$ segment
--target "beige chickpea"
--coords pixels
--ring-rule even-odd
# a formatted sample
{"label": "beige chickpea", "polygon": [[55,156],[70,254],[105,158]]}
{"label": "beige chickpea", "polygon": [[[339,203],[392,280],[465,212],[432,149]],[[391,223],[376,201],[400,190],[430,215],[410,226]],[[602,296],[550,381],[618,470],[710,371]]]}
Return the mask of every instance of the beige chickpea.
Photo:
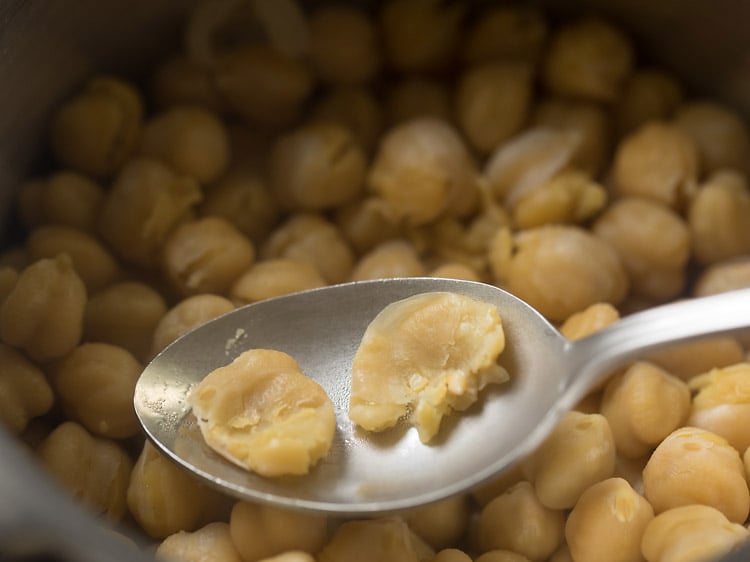
{"label": "beige chickpea", "polygon": [[95,292],[114,282],[120,274],[120,268],[117,262],[106,247],[101,244],[98,240],[86,232],[68,226],[42,226],[31,232],[26,240],[26,249],[31,259],[36,260],[47,258],[53,258],[59,254],[67,254],[70,258],[77,273],[90,293]]}
{"label": "beige chickpea", "polygon": [[275,229],[261,247],[260,255],[262,259],[285,258],[311,263],[321,274],[328,283],[338,283],[348,279],[354,265],[354,253],[337,227],[321,215],[309,213],[291,215],[285,222]]}
{"label": "beige chickpea", "polygon": [[741,343],[735,338],[724,336],[718,336],[672,345],[649,355],[648,360],[664,369],[670,373],[686,381],[697,375],[704,374],[714,368],[726,367],[743,361],[745,357],[745,352]]}
{"label": "beige chickpea", "polygon": [[732,170],[721,170],[711,174],[701,186],[688,207],[687,219],[690,230],[694,257],[703,266],[750,253],[750,223],[746,220],[750,213],[750,188],[746,176]]}
{"label": "beige chickpea", "polygon": [[452,104],[452,95],[450,90],[444,83],[437,80],[416,76],[408,76],[391,85],[386,93],[385,107],[386,119],[389,124],[394,125],[404,123],[419,118],[430,117],[450,121],[453,115]]}
{"label": "beige chickpea", "polygon": [[150,286],[140,282],[128,281],[113,284],[91,297],[86,306],[84,322],[84,339],[88,341],[108,343],[125,348],[142,362],[148,358],[151,349],[153,334],[159,322],[166,313],[167,305],[160,293]]}
{"label": "beige chickpea", "polygon": [[343,206],[338,209],[335,216],[335,221],[345,239],[346,239],[357,253],[363,254],[381,243],[399,236],[401,231],[397,218],[388,204],[380,198],[368,197]]}
{"label": "beige chickpea", "polygon": [[566,337],[571,340],[576,340],[584,338],[616,322],[620,317],[619,312],[615,307],[608,303],[595,303],[584,309],[573,314],[566,319],[560,327],[560,332]]}
{"label": "beige chickpea", "polygon": [[426,275],[426,270],[420,259],[414,246],[404,239],[396,239],[379,245],[363,256],[354,268],[350,280],[355,281],[395,277],[417,277]]}
{"label": "beige chickpea", "polygon": [[676,212],[660,202],[640,197],[624,197],[611,204],[595,222],[592,229],[596,237],[610,244],[617,252],[629,276],[632,292],[636,295],[657,301],[673,298],[680,294],[686,284],[686,270],[690,254],[691,237],[687,224]]}
{"label": "beige chickpea", "polygon": [[712,432],[692,427],[684,427],[674,431],[662,441],[652,454],[643,471],[644,494],[657,514],[672,508],[693,504],[707,505],[721,511],[730,521],[741,523],[747,519],[750,501],[743,463],[738,452],[722,437]]}
{"label": "beige chickpea", "polygon": [[280,137],[273,146],[270,158],[270,186],[278,202],[286,208],[299,211],[316,211],[334,208],[351,201],[363,191],[366,168],[366,158],[364,152],[348,129],[338,124],[322,122],[316,122],[296,129]]}
{"label": "beige chickpea", "polygon": [[321,97],[312,109],[313,118],[344,126],[349,131],[360,146],[368,153],[373,151],[377,143],[383,128],[384,117],[380,102],[370,90],[363,87],[351,86],[336,87],[325,93]]}
{"label": "beige chickpea", "polygon": [[241,304],[247,304],[278,296],[320,287],[327,285],[325,280],[312,264],[291,259],[278,258],[260,261],[239,277],[230,289],[230,295],[234,302]]}
{"label": "beige chickpea", "polygon": [[482,277],[476,269],[469,265],[458,262],[447,262],[438,266],[427,274],[432,277],[456,279],[479,282],[482,281]]}
{"label": "beige chickpea", "polygon": [[246,120],[251,124],[275,129],[289,125],[294,121],[313,88],[313,79],[311,73],[303,63],[292,59],[266,46],[248,46],[226,51],[218,54],[212,66],[213,80],[224,103],[235,113]]}
{"label": "beige chickpea", "polygon": [[361,84],[372,80],[380,70],[381,58],[378,29],[365,12],[352,5],[339,4],[319,7],[309,16],[309,55],[311,63],[319,78],[326,82],[342,84]]}
{"label": "beige chickpea", "polygon": [[562,544],[549,559],[548,562],[575,562],[572,557],[568,548],[567,544]]}
{"label": "beige chickpea", "polygon": [[456,548],[447,548],[437,552],[434,558],[430,559],[429,562],[472,562],[472,558],[468,554],[461,550]]}
{"label": "beige chickpea", "polygon": [[33,360],[44,362],[62,357],[74,349],[81,339],[83,328],[84,311],[87,304],[87,296],[85,286],[76,272],[68,254],[61,254],[53,258],[40,259],[21,272],[13,288],[0,308],[0,339],[7,344],[21,349]]}
{"label": "beige chickpea", "polygon": [[[573,507],[583,492],[592,485],[613,475],[615,464],[615,442],[612,431],[605,417],[599,414],[585,414],[575,411],[566,413],[549,436],[531,457],[528,465],[536,496],[541,503],[551,509],[565,509]],[[587,459],[583,464],[580,459]]]}
{"label": "beige chickpea", "polygon": [[40,444],[37,450],[38,457],[45,469],[77,500],[95,512],[104,516],[111,521],[118,521],[126,514],[126,494],[132,463],[123,449],[112,440],[92,436],[81,426],[75,422],[67,421],[56,427]]}
{"label": "beige chickpea", "polygon": [[70,419],[78,422],[90,432],[95,435],[117,439],[127,438],[137,434],[140,427],[132,405],[135,386],[143,368],[140,362],[128,351],[120,347],[104,343],[83,343],[55,365],[51,378],[64,410]]}
{"label": "beige chickpea", "polygon": [[471,497],[479,506],[483,508],[492,500],[500,495],[511,487],[524,479],[524,471],[525,467],[522,460],[504,471],[499,475],[480,485],[471,491]]}
{"label": "beige chickpea", "polygon": [[116,172],[133,152],[140,133],[143,117],[143,101],[133,86],[119,79],[110,77],[94,77],[75,95],[58,108],[53,117],[50,134],[50,140],[56,159],[65,166],[77,171],[96,176],[109,176]]}
{"label": "beige chickpea", "polygon": [[19,274],[15,268],[7,266],[0,266],[0,310],[2,309],[2,305],[13,290],[18,280]]}
{"label": "beige chickpea", "polygon": [[493,5],[485,10],[471,25],[467,31],[463,47],[463,59],[469,63],[491,60],[521,60],[535,63],[540,56],[548,34],[548,23],[543,13],[534,7],[522,5]]}
{"label": "beige chickpea", "polygon": [[53,391],[42,370],[29,360],[20,352],[5,344],[0,343],[0,363],[3,367],[0,371],[0,423],[14,434],[20,434],[25,430],[32,419],[46,413],[52,408],[54,401]]}
{"label": "beige chickpea", "polygon": [[371,192],[384,199],[391,207],[396,215],[406,223],[415,226],[427,224],[445,215],[464,216],[474,211],[478,197],[478,182],[476,165],[463,141],[454,128],[445,122],[434,118],[419,118],[394,127],[383,138],[367,178],[367,183]]}
{"label": "beige chickpea", "polygon": [[232,509],[229,523],[232,540],[244,562],[254,562],[293,550],[297,550],[313,554],[318,553],[325,544],[327,537],[327,518],[322,515],[290,510],[271,506],[241,501],[236,503]]}
{"label": "beige chickpea", "polygon": [[634,60],[633,48],[629,39],[618,29],[606,21],[595,18],[586,18],[561,25],[552,36],[543,65],[542,74],[544,85],[553,93],[559,95],[605,102],[613,101],[619,94],[623,84],[632,71]]}
{"label": "beige chickpea", "polygon": [[698,277],[693,287],[693,296],[706,296],[736,289],[750,287],[750,259],[744,258],[736,258],[713,264],[702,271]]}
{"label": "beige chickpea", "polygon": [[155,267],[158,263],[163,244],[172,229],[187,216],[192,207],[202,199],[201,191],[196,181],[192,177],[178,175],[159,161],[141,158],[128,163],[118,175],[106,196],[99,218],[98,231],[106,243],[126,262],[143,267]]}
{"label": "beige chickpea", "polygon": [[730,522],[720,511],[706,505],[689,505],[670,509],[656,516],[647,526],[642,539],[641,550],[647,562],[704,562],[708,560],[718,560],[731,551],[738,545],[746,541],[748,537],[748,530],[740,524]]}
{"label": "beige chickpea", "polygon": [[214,522],[192,532],[180,531],[165,538],[156,548],[155,556],[158,560],[188,562],[243,562],[232,541],[228,524],[224,522]]}
{"label": "beige chickpea", "polygon": [[[618,255],[612,247],[581,228],[570,226],[545,226],[524,231],[515,237],[515,251],[502,269],[499,280],[503,287],[527,301],[554,322],[561,322],[572,314],[598,302],[607,302],[614,305],[618,304],[624,299],[628,285],[628,280]],[[559,290],[564,285],[564,291]]]}
{"label": "beige chickpea", "polygon": [[314,556],[306,552],[297,550],[292,550],[267,558],[262,559],[258,562],[317,562]]}
{"label": "beige chickpea", "polygon": [[732,168],[746,173],[750,171],[748,160],[750,156],[750,132],[741,115],[733,109],[715,102],[704,100],[696,100],[682,105],[678,108],[674,118],[675,125],[687,133],[697,146],[703,170],[707,172],[712,172],[724,168]]}
{"label": "beige chickpea", "polygon": [[412,530],[432,547],[436,549],[443,549],[460,542],[467,529],[470,512],[470,507],[467,496],[461,495],[456,495],[447,499],[413,509],[404,514],[404,519]]}
{"label": "beige chickpea", "polygon": [[480,544],[483,551],[498,549],[506,549],[525,556],[533,561],[542,561],[553,553],[563,541],[564,529],[564,515],[561,510],[551,509],[543,505],[535,494],[533,486],[529,482],[521,481],[493,500],[482,509],[480,521]]}
{"label": "beige chickpea", "polygon": [[320,552],[318,556],[318,562],[348,562],[355,559],[365,562],[376,562],[388,560],[394,562],[417,562],[423,558],[418,555],[413,533],[402,519],[394,517],[363,520],[352,520],[344,523],[337,528],[330,540]]}
{"label": "beige chickpea", "polygon": [[163,539],[180,531],[195,531],[214,516],[225,501],[214,491],[204,486],[170,459],[160,453],[150,442],[146,441],[142,450],[130,474],[130,479],[126,489],[126,498],[129,511],[139,526],[152,538]]}
{"label": "beige chickpea", "polygon": [[157,114],[145,123],[140,142],[140,152],[143,156],[161,160],[171,167],[177,173],[193,177],[203,185],[215,180],[226,170],[230,160],[230,147],[227,131],[220,119],[211,111],[200,107],[184,105],[172,107]]}
{"label": "beige chickpea", "polygon": [[496,549],[482,554],[476,558],[475,562],[532,562],[527,557],[510,550]]}
{"label": "beige chickpea", "polygon": [[487,62],[468,68],[459,79],[457,86],[455,108],[457,121],[473,148],[480,153],[487,154],[520,130],[526,121],[532,96],[532,77],[531,68],[525,64],[501,62]]}
{"label": "beige chickpea", "polygon": [[661,69],[645,67],[637,69],[625,83],[620,98],[614,106],[614,117],[618,132],[621,136],[628,134],[651,121],[661,121],[669,119],[682,101],[684,94],[681,84],[669,73]]}
{"label": "beige chickpea", "polygon": [[152,80],[152,94],[161,108],[187,105],[204,107],[211,110],[218,111],[221,107],[218,91],[212,80],[209,68],[188,57],[178,55],[160,62],[156,68]]}
{"label": "beige chickpea", "polygon": [[654,513],[650,504],[622,478],[610,478],[593,485],[583,493],[568,517],[565,528],[566,541],[573,559],[577,562],[597,562],[604,560],[615,562],[638,562],[642,561],[641,548],[641,539],[647,526],[654,519]]}
{"label": "beige chickpea", "polygon": [[383,46],[388,62],[399,71],[406,72],[437,71],[446,68],[455,58],[461,35],[463,21],[466,8],[460,4],[447,5],[435,0],[389,0],[380,7],[380,18]]}
{"label": "beige chickpea", "polygon": [[232,302],[221,296],[210,294],[200,294],[185,298],[168,310],[160,319],[153,333],[153,342],[151,348],[151,356],[155,355],[184,334],[206,322],[233,310],[234,306]]}
{"label": "beige chickpea", "polygon": [[689,381],[690,390],[696,391],[686,424],[710,431],[726,439],[737,451],[744,453],[750,446],[750,384],[750,363],[743,362],[722,368],[715,368],[704,374],[696,376]]}
{"label": "beige chickpea", "polygon": [[601,405],[601,413],[609,423],[618,454],[626,458],[637,458],[647,454],[666,437],[686,421],[690,408],[690,391],[686,383],[653,364],[641,361],[633,364],[623,372],[616,375],[607,383]]}
{"label": "beige chickpea", "polygon": [[166,276],[180,295],[187,296],[203,293],[225,294],[236,279],[251,266],[255,258],[255,249],[253,243],[227,220],[220,217],[206,217],[179,225],[170,235],[163,247],[163,268]]}
{"label": "beige chickpea", "polygon": [[696,189],[699,170],[699,155],[696,145],[692,139],[677,126],[661,122],[648,122],[625,137],[616,148],[612,171],[614,187],[617,194],[624,196],[638,196],[653,199],[678,210],[683,208],[692,197]]}

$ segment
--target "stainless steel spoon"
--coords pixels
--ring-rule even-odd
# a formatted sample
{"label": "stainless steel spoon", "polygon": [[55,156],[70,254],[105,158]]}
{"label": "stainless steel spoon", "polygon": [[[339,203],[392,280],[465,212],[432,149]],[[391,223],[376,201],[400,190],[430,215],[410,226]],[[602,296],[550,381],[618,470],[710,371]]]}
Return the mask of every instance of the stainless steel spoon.
{"label": "stainless steel spoon", "polygon": [[[750,289],[666,305],[629,316],[595,335],[571,343],[532,307],[505,291],[486,284],[436,278],[408,278],[344,284],[273,299],[240,308],[189,333],[164,350],[147,366],[136,386],[134,406],[147,435],[168,456],[217,487],[237,497],[290,507],[346,515],[369,514],[393,511],[435,501],[470,488],[496,475],[537,448],[559,419],[597,383],[619,366],[665,344],[750,327]],[[436,442],[422,445],[414,429],[399,426],[382,434],[364,434],[347,419],[350,365],[367,325],[388,303],[429,291],[453,291],[497,305],[503,321],[507,342],[500,361],[511,374],[511,383],[486,388],[472,409],[445,418]],[[190,391],[206,374],[250,348],[271,348],[293,355],[305,373],[323,386],[336,406],[337,430],[332,450],[306,476],[263,478],[232,465],[206,447],[186,400]]]}

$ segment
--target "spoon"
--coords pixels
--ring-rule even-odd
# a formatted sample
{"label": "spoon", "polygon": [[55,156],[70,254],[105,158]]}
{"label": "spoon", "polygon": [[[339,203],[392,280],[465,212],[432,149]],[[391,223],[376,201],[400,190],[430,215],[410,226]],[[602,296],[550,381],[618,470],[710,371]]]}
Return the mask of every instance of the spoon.
{"label": "spoon", "polygon": [[[511,294],[488,284],[437,278],[405,278],[342,284],[271,299],[237,309],[194,330],[170,345],[145,368],[135,388],[134,407],[147,435],[161,451],[214,486],[236,497],[288,507],[349,516],[389,512],[433,502],[474,487],[513,465],[538,447],[562,416],[617,367],[665,344],[750,327],[750,289],[673,303],[631,315],[593,335],[578,341],[567,340],[535,309]],[[498,361],[510,372],[511,382],[485,388],[472,408],[446,416],[436,439],[428,445],[421,444],[415,429],[404,424],[380,434],[365,433],[348,419],[350,365],[368,324],[388,304],[413,295],[433,291],[451,291],[497,305],[506,335],[506,347]],[[331,450],[307,475],[267,478],[236,467],[206,446],[187,401],[191,389],[211,371],[232,361],[237,356],[250,348],[268,348],[286,352],[296,359],[305,373],[325,389],[334,403],[338,425]]]}

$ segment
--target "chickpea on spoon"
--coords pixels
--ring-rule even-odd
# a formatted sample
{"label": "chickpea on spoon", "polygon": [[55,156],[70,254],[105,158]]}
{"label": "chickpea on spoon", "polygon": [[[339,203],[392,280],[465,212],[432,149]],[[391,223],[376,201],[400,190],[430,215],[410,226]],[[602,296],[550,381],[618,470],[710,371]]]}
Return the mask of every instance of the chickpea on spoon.
{"label": "chickpea on spoon", "polygon": [[[518,298],[494,286],[474,282],[431,278],[405,278],[342,284],[268,300],[240,308],[202,326],[170,345],[145,368],[136,387],[134,401],[137,414],[147,434],[166,455],[217,487],[237,497],[297,508],[345,515],[385,513],[434,501],[471,488],[499,473],[533,451],[553,429],[558,421],[598,382],[620,365],[664,344],[750,328],[750,289],[671,304],[634,314],[589,337],[573,342],[562,336],[542,315]],[[364,432],[348,416],[352,362],[367,327],[388,304],[428,292],[450,292],[495,305],[502,320],[506,346],[498,361],[509,374],[510,381],[483,389],[476,403],[464,411],[445,418],[439,434],[426,445],[414,429],[400,424],[382,433]],[[267,478],[234,465],[207,447],[199,431],[188,400],[192,388],[211,372],[227,364],[248,349],[274,349],[294,357],[304,373],[324,389],[333,403],[336,427],[330,451],[305,475]]]}

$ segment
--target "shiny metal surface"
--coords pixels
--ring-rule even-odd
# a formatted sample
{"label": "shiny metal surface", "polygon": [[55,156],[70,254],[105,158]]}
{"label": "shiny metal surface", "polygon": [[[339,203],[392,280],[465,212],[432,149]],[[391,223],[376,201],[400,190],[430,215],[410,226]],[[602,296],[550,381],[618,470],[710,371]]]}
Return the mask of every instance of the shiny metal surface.
{"label": "shiny metal surface", "polygon": [[[535,310],[514,296],[491,285],[447,279],[407,278],[344,284],[265,301],[238,309],[202,326],[171,345],[148,365],[136,386],[134,406],[147,434],[166,454],[213,485],[239,497],[292,507],[348,515],[387,512],[431,502],[470,488],[514,464],[539,445],[560,418],[580,400],[594,384],[615,367],[658,346],[677,341],[750,327],[750,289],[668,305],[633,315],[584,340],[569,342]],[[508,342],[500,360],[511,375],[511,383],[485,389],[472,409],[445,418],[436,442],[428,446],[421,443],[414,428],[398,427],[376,435],[360,431],[348,419],[350,366],[367,325],[388,303],[429,291],[452,291],[498,306]],[[186,400],[193,386],[211,371],[232,361],[239,354],[254,347],[284,351],[296,359],[306,374],[323,386],[336,406],[337,430],[331,452],[305,477],[263,478],[229,463],[206,446]]]}

